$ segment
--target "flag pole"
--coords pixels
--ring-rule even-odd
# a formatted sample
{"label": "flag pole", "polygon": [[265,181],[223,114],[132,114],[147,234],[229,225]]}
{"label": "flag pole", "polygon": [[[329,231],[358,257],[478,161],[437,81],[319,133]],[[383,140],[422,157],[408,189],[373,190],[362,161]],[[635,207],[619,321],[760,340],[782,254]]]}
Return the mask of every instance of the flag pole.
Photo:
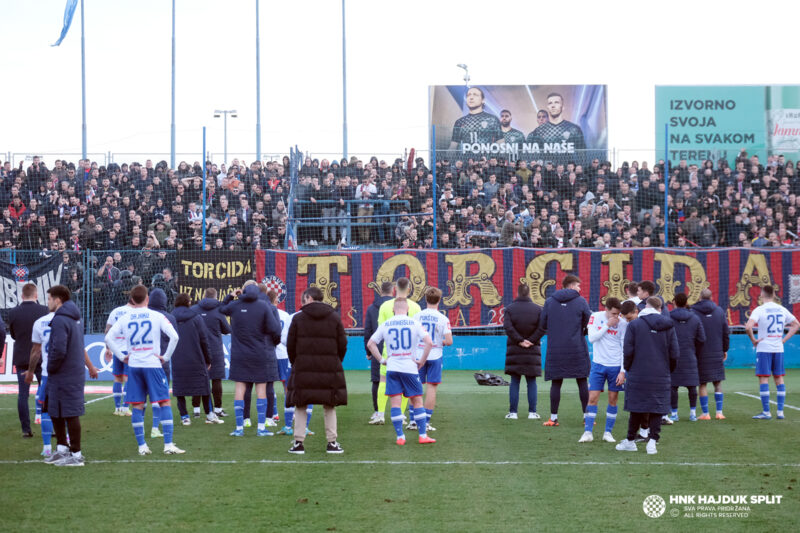
{"label": "flag pole", "polygon": [[87,136],[86,113],[86,98],[85,53],[85,38],[84,5],[84,1],[81,0],[81,72],[82,97],[82,157],[85,161],[87,157]]}

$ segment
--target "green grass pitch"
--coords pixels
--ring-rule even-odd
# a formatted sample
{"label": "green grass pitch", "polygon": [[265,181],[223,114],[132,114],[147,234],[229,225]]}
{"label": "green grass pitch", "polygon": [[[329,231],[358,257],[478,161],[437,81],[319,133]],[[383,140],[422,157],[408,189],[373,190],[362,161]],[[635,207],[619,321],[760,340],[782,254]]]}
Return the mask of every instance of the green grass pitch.
{"label": "green grass pitch", "polygon": [[[752,370],[733,370],[725,383],[725,421],[689,422],[686,392],[681,390],[679,423],[664,428],[658,454],[620,452],[601,440],[606,402],[601,398],[594,443],[577,444],[583,428],[575,383],[564,383],[559,428],[542,427],[549,412],[549,386],[538,380],[540,421],[527,420],[524,383],[518,421],[506,420],[508,388],[478,386],[467,371],[446,371],[434,417],[436,445],[420,446],[411,431],[406,447],[395,446],[393,426],[367,426],[372,411],[368,372],[348,371],[349,405],[338,409],[339,440],[346,451],[341,456],[326,455],[322,411],[314,412],[304,457],[289,454],[290,436],[257,438],[253,427],[240,440],[228,436],[234,421],[230,416],[223,425],[180,426],[175,405],[175,442],[188,452],[181,456],[162,456],[160,439],[149,439],[150,409],[144,423],[153,455],[139,458],[129,419],[113,416],[113,399],[92,402],[83,418],[83,451],[88,460],[85,468],[58,468],[38,463],[41,441],[37,425],[34,439],[20,439],[15,395],[0,396],[0,434],[2,439],[0,531],[370,531],[640,531],[654,526],[666,531],[692,531],[712,527],[730,531],[796,531],[800,522],[800,453],[797,445],[800,427],[800,371],[789,371],[786,420],[754,421],[750,417],[760,411],[759,399],[734,393],[759,394]],[[749,504],[746,518],[686,516],[686,505],[669,504],[669,495],[782,495],[781,504]],[[653,519],[643,513],[643,500],[654,493],[667,501],[664,515]],[[629,416],[621,410],[613,436],[623,438]],[[224,403],[232,414],[232,384],[226,383]]]}

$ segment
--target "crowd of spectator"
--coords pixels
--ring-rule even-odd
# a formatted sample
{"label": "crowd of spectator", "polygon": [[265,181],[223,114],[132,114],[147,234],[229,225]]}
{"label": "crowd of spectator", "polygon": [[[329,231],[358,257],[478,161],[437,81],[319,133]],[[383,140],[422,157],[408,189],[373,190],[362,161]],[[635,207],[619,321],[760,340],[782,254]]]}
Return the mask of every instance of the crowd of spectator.
{"label": "crowd of spectator", "polygon": [[[751,246],[797,246],[800,182],[792,162],[779,155],[769,156],[764,163],[742,151],[731,165],[725,159],[697,166],[681,161],[671,169],[668,182],[664,181],[662,160],[649,169],[648,163],[626,162],[616,168],[597,157],[587,164],[516,161],[490,157],[472,159],[439,157],[435,174],[421,157],[406,165],[400,157],[390,164],[373,156],[368,162],[355,158],[329,161],[306,158],[296,171],[297,181],[292,185],[290,159],[244,164],[234,159],[229,166],[206,162],[206,250],[280,249],[287,245],[287,227],[294,227],[300,247],[472,248],[497,246],[610,248],[664,245],[664,228],[668,225],[670,247]],[[60,251],[104,251],[98,263],[110,257],[117,268],[148,278],[166,269],[165,251],[203,249],[202,164],[181,162],[174,170],[164,161],[101,166],[85,159],[76,164],[57,160],[51,170],[38,156],[28,166],[5,163],[0,174],[0,242],[5,249]],[[665,187],[668,203],[665,218]]]}

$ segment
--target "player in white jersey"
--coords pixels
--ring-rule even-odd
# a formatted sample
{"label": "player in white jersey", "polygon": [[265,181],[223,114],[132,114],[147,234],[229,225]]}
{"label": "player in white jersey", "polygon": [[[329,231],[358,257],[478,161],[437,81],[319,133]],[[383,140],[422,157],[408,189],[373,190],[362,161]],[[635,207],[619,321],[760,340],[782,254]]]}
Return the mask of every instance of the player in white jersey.
{"label": "player in white jersey", "polygon": [[[165,316],[156,310],[148,309],[148,290],[140,285],[133,288],[130,295],[132,309],[118,320],[112,328],[106,333],[105,340],[107,346],[117,358],[127,363],[129,375],[127,400],[133,406],[132,423],[141,456],[152,453],[144,441],[144,415],[143,411],[147,397],[159,405],[161,423],[163,428],[164,454],[177,454],[185,453],[172,442],[173,432],[173,415],[171,409],[168,383],[162,365],[170,359],[179,339],[178,334]],[[170,338],[166,353],[160,355],[161,336],[162,332]]]}
{"label": "player in white jersey", "polygon": [[[426,414],[426,423],[427,431],[435,431],[430,422],[435,406],[438,385],[442,382],[443,354],[443,346],[451,346],[453,342],[449,319],[439,311],[438,307],[443,291],[430,286],[425,293],[427,308],[416,314],[413,319],[421,324],[431,337],[432,348],[425,364],[420,367],[419,372],[420,380],[425,386],[424,406]],[[417,355],[420,359],[424,351],[425,343],[419,343]],[[416,429],[407,425],[407,429]]]}
{"label": "player in white jersey", "polygon": [[[407,397],[412,405],[414,417],[418,427],[420,444],[434,443],[435,439],[427,437],[426,421],[427,417],[423,405],[422,398],[423,390],[418,371],[426,363],[433,344],[430,336],[418,322],[408,317],[409,304],[406,299],[395,299],[393,306],[394,316],[382,323],[369,340],[367,347],[372,355],[382,365],[385,359],[378,349],[378,343],[384,340],[384,349],[386,353],[386,395],[390,397],[391,407],[391,418],[397,434],[397,444],[403,446],[406,441],[402,426],[401,396]],[[420,360],[415,362],[417,347],[421,341],[425,345]]]}
{"label": "player in white jersey", "polygon": [[627,323],[620,315],[622,305],[618,298],[608,297],[605,302],[605,310],[592,313],[588,323],[588,339],[594,348],[589,383],[589,397],[585,419],[585,430],[579,441],[581,443],[593,441],[592,430],[597,416],[599,396],[608,382],[608,404],[606,414],[606,425],[602,440],[612,443],[616,441],[611,434],[617,415],[617,403],[619,391],[624,390],[625,372],[623,368],[623,344]]}
{"label": "player in white jersey", "polygon": [[[107,349],[105,352],[105,362],[112,362],[112,371],[114,378],[112,389],[114,398],[115,408],[114,415],[121,416],[131,416],[131,410],[125,405],[124,398],[124,390],[127,379],[127,365],[118,359],[113,357],[111,351]],[[116,322],[123,316],[129,312],[132,308],[129,303],[116,308],[109,314],[105,330],[106,334]]]}
{"label": "player in white jersey", "polygon": [[[777,389],[777,419],[784,419],[785,388],[784,377],[785,373],[784,364],[784,344],[800,329],[800,323],[790,312],[778,303],[773,286],[768,285],[761,288],[761,294],[762,304],[753,311],[745,327],[748,335],[756,350],[756,367],[755,372],[760,384],[760,396],[762,403],[762,412],[752,417],[756,419],[769,420],[771,416],[769,405],[769,376],[772,375]],[[753,329],[756,325],[758,329],[758,338],[753,337]],[[784,327],[788,327],[788,331],[784,337]]]}

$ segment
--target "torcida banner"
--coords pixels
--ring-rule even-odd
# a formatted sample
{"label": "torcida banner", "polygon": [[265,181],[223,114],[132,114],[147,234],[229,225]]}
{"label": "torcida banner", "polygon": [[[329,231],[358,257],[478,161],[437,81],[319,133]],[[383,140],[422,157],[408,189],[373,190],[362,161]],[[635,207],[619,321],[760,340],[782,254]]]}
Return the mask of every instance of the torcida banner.
{"label": "torcida banner", "polygon": [[664,249],[606,250],[553,250],[506,248],[467,251],[435,250],[310,253],[275,251],[256,251],[255,278],[278,292],[281,306],[291,313],[299,309],[301,293],[311,285],[321,288],[326,302],[340,311],[345,328],[362,328],[366,310],[378,294],[381,283],[404,276],[409,278],[413,287],[412,299],[422,302],[425,288],[433,285],[444,292],[441,306],[455,328],[503,325],[504,307],[512,302],[519,283],[528,284],[535,303],[542,304],[568,274],[578,275],[582,281],[581,292],[593,310],[601,309],[607,296],[625,299],[625,285],[631,281],[653,280],[665,301],[672,302],[675,293],[686,292],[690,305],[699,300],[701,290],[711,288],[712,298],[726,311],[730,325],[743,325],[752,309],[758,304],[759,287],[769,284],[777,287],[783,303],[795,316],[800,316],[800,251],[772,251],[733,249],[685,252]]}

